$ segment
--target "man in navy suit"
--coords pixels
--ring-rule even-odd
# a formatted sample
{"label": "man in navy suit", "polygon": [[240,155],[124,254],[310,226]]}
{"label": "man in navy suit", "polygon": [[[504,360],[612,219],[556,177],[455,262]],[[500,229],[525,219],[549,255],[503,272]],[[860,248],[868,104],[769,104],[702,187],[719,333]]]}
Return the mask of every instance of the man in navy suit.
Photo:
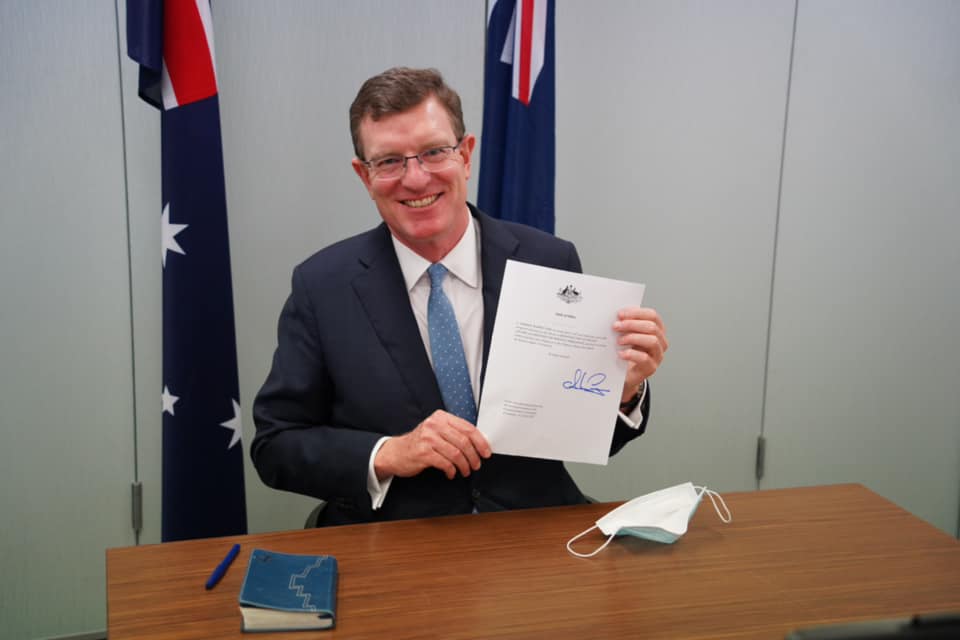
{"label": "man in navy suit", "polygon": [[[351,130],[356,156],[352,163],[384,221],[377,228],[327,247],[294,268],[291,293],[281,313],[272,368],[253,405],[257,432],[251,447],[251,457],[264,483],[328,501],[319,524],[336,524],[582,503],[586,500],[561,462],[493,454],[485,438],[470,422],[447,411],[434,372],[426,314],[431,284],[426,268],[441,262],[447,271],[442,287],[455,312],[474,398],[479,396],[506,259],[580,272],[580,261],[573,244],[526,226],[495,220],[466,202],[475,137],[465,131],[459,97],[434,70],[394,68],[365,81],[350,109]],[[651,396],[646,381],[656,371],[668,346],[663,323],[654,309],[632,307],[610,312],[628,368],[611,455],[644,431]]]}

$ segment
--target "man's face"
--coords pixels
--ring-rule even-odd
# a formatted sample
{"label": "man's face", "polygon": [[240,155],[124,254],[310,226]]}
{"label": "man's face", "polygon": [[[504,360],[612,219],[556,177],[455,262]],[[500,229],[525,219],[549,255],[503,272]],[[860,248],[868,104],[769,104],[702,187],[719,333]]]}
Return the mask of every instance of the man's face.
{"label": "man's face", "polygon": [[[435,172],[426,172],[415,158],[408,158],[403,176],[389,180],[380,180],[372,176],[366,165],[355,157],[352,166],[363,182],[386,224],[397,239],[412,250],[431,262],[437,262],[456,245],[466,228],[469,212],[466,204],[471,155],[476,141],[474,136],[467,134],[448,166]],[[457,141],[447,111],[432,95],[417,106],[398,114],[387,116],[375,122],[367,116],[360,124],[359,133],[366,160],[375,160],[389,156],[411,156],[436,147],[457,145]]]}

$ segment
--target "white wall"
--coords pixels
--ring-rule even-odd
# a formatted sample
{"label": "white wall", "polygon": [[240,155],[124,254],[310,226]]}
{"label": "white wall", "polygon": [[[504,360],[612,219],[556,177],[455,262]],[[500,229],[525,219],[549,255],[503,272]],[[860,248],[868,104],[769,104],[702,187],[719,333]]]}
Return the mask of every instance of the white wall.
{"label": "white wall", "polygon": [[0,638],[32,638],[104,628],[104,548],[133,544],[129,505],[134,463],[129,280],[115,17],[113,3],[0,2],[0,295],[0,571]]}
{"label": "white wall", "polygon": [[756,442],[761,429],[762,386],[780,160],[794,4],[790,2],[651,2],[607,4],[605,12],[588,3],[558,4],[558,107],[557,234],[576,241],[588,272],[647,283],[645,301],[663,315],[671,347],[652,384],[654,410],[648,433],[613,459],[608,468],[576,465],[576,476],[588,493],[599,499],[626,498],[688,480],[725,490],[755,489],[754,465]]}
{"label": "white wall", "polygon": [[[960,77],[959,4],[945,2],[800,2],[788,121],[785,125],[795,7],[791,0],[715,3],[662,1],[562,3],[557,8],[557,233],[576,242],[588,272],[646,282],[648,301],[665,315],[672,347],[654,382],[655,409],[649,432],[603,468],[577,464],[573,471],[587,492],[604,499],[625,498],[687,478],[723,490],[754,488],[753,459],[757,435],[769,438],[766,486],[859,480],[945,530],[955,532],[960,491],[960,408],[953,393],[960,378],[958,267],[957,95]],[[11,523],[0,534],[0,565],[9,575],[0,591],[0,637],[42,637],[103,627],[103,548],[130,543],[128,496],[135,471],[144,484],[144,542],[159,541],[160,423],[159,115],[136,98],[136,71],[114,26],[114,10],[124,25],[124,2],[23,2],[0,3],[0,329],[0,507]],[[214,3],[245,442],[254,434],[249,407],[271,361],[278,311],[288,291],[291,267],[316,249],[379,222],[376,212],[349,167],[348,105],[362,79],[391,65],[438,66],[463,97],[468,128],[479,133],[482,110],[483,3],[356,1],[350,3],[234,0]],[[246,479],[251,532],[300,527],[314,500],[266,489],[248,463]],[[42,614],[29,605],[57,572],[57,615]],[[763,393],[769,331],[769,393]],[[129,204],[129,278],[124,186]]]}
{"label": "white wall", "polygon": [[[587,270],[647,282],[647,299],[666,319],[672,349],[654,381],[654,418],[650,432],[603,468],[575,465],[576,476],[588,493],[602,499],[624,498],[689,479],[724,490],[753,488],[756,438],[767,439],[766,487],[853,481],[862,483],[949,532],[957,533],[960,496],[960,405],[955,401],[960,374],[960,250],[957,107],[960,103],[960,5],[954,2],[801,2],[798,7],[796,47],[791,76],[790,58],[795,2],[775,2],[644,2],[616,4],[616,18],[592,5],[566,2],[558,6],[558,114],[557,231],[579,244]],[[763,393],[768,332],[770,342],[767,395]],[[602,34],[604,47],[578,33]],[[785,113],[788,76],[792,77],[789,114]],[[784,157],[782,195],[778,193],[781,153]]]}
{"label": "white wall", "polygon": [[774,292],[766,429],[769,473],[762,487],[859,481],[952,534],[957,532],[957,507],[960,494],[960,290],[960,39],[960,3],[950,2],[803,2],[799,9]]}

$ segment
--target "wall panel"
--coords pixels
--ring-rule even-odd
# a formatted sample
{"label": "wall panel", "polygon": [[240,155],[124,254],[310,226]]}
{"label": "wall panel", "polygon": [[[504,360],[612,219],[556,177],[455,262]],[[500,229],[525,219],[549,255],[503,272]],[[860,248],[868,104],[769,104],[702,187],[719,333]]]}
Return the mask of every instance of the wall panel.
{"label": "wall panel", "polygon": [[960,5],[954,2],[801,2],[787,144],[772,327],[767,423],[769,473],[763,487],[859,481],[951,533],[956,533],[960,483],[960,404],[956,395],[960,372],[960,250],[960,181],[956,178],[960,159],[960,39]]}
{"label": "wall panel", "polygon": [[706,2],[560,3],[557,12],[558,67],[557,148],[557,234],[577,242],[587,272],[647,283],[645,304],[657,308],[665,320],[671,345],[663,366],[652,381],[654,409],[648,433],[617,455],[607,468],[576,464],[576,476],[588,493],[603,499],[627,498],[671,484],[691,480],[725,490],[754,488],[753,461],[759,425],[778,180],[794,2],[776,2]]}
{"label": "wall panel", "polygon": [[0,2],[0,225],[0,511],[3,523],[0,527],[0,638],[35,638],[105,628],[105,548],[133,543],[129,506],[133,461],[130,313],[114,3],[108,0],[96,2]]}

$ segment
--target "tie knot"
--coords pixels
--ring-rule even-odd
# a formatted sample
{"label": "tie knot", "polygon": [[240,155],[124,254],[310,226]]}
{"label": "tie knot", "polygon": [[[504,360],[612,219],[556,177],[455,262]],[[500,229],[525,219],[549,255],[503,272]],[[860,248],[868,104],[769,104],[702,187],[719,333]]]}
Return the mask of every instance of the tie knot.
{"label": "tie knot", "polygon": [[440,263],[434,263],[427,269],[431,282],[431,288],[436,288],[440,286],[447,272],[446,267]]}

